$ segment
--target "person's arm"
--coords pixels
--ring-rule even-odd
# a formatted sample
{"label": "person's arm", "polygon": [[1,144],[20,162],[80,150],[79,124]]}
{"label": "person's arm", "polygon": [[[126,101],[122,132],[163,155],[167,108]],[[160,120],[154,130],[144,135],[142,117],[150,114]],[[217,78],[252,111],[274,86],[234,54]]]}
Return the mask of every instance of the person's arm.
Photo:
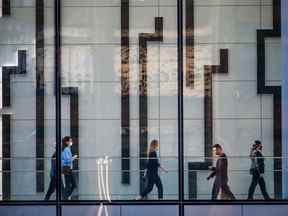
{"label": "person's arm", "polygon": [[163,171],[167,173],[168,173],[168,169],[167,169],[161,165],[158,167]]}
{"label": "person's arm", "polygon": [[256,163],[256,168],[260,176],[262,176],[264,172],[264,159],[262,154],[258,151],[256,153],[256,160],[254,161],[256,161],[255,165]]}
{"label": "person's arm", "polygon": [[212,177],[213,179],[216,174],[215,170],[214,172],[213,170],[208,176],[208,177],[205,179],[210,180]]}
{"label": "person's arm", "polygon": [[76,154],[72,156],[72,161],[73,161],[78,158],[78,155]]}
{"label": "person's arm", "polygon": [[213,171],[208,175],[209,176],[205,179],[209,180],[215,176],[216,174],[216,167],[210,166],[209,169],[209,170]]}
{"label": "person's arm", "polygon": [[161,171],[162,171],[167,173],[169,171],[167,169],[160,164],[159,159],[157,156],[156,151],[155,153],[155,160],[157,163],[157,167],[161,169]]}

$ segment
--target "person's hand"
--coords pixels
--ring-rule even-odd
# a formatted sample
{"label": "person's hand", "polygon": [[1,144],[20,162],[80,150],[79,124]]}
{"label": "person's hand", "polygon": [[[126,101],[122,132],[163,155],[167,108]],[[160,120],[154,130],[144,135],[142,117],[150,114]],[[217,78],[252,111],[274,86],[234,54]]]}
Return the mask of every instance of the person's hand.
{"label": "person's hand", "polygon": [[76,153],[73,157],[73,159],[79,158],[78,157],[78,155]]}
{"label": "person's hand", "polygon": [[168,173],[168,170],[163,167],[161,167],[162,171],[165,171],[163,172]]}
{"label": "person's hand", "polygon": [[212,166],[209,166],[208,169],[214,171],[216,168]]}

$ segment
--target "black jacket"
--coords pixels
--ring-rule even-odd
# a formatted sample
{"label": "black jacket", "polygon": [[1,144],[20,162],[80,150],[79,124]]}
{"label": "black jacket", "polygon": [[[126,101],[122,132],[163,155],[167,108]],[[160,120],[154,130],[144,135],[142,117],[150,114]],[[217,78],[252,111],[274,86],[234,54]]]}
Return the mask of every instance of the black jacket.
{"label": "black jacket", "polygon": [[216,167],[212,167],[212,172],[209,176],[209,178],[216,177],[215,181],[226,182],[228,182],[228,173],[227,175],[228,163],[227,156],[223,153],[218,159],[216,163]]}
{"label": "black jacket", "polygon": [[261,174],[264,174],[265,170],[265,166],[263,154],[259,151],[255,151],[254,153],[254,157],[256,166],[255,167],[255,171],[257,171]]}
{"label": "black jacket", "polygon": [[158,169],[160,166],[159,159],[158,161],[157,153],[154,151],[149,153],[149,158],[147,164],[147,174],[158,174]]}

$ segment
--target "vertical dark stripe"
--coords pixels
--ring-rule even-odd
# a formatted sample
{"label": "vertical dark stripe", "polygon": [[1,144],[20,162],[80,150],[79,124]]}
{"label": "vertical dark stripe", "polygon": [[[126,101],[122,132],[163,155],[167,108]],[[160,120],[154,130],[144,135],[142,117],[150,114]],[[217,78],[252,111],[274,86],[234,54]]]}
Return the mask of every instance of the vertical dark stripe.
{"label": "vertical dark stripe", "polygon": [[5,107],[10,107],[11,105],[11,100],[10,102],[11,94],[11,88],[10,77],[11,71],[16,70],[17,67],[13,67],[15,69],[12,69],[12,67],[6,67],[2,67],[2,106]]}
{"label": "vertical dark stripe", "polygon": [[10,0],[2,0],[2,15],[5,16],[10,16],[11,14],[11,9]]}
{"label": "vertical dark stripe", "polygon": [[281,33],[281,0],[273,0],[273,26],[274,30],[280,31]]}
{"label": "vertical dark stripe", "polygon": [[[189,200],[196,200],[197,198],[197,172],[198,171],[190,170],[188,174],[189,182],[193,182],[193,184],[190,184],[188,185],[189,189]],[[194,186],[195,184],[196,186],[196,187]]]}
{"label": "vertical dark stripe", "polygon": [[282,159],[281,161],[282,155],[282,100],[281,91],[280,89],[279,94],[274,94],[273,105],[274,106],[273,113],[273,119],[274,119],[273,123],[274,131],[273,129],[274,145],[274,157],[277,157],[274,161],[274,171],[275,169],[274,176],[274,181],[275,187],[274,185],[275,194],[276,198],[282,199]]}
{"label": "vertical dark stripe", "polygon": [[10,75],[22,74],[26,74],[26,65],[27,51],[25,50],[20,50],[17,52],[18,60],[18,65],[16,66],[6,66],[2,67],[2,103],[3,101],[2,106],[5,107],[10,107],[11,105],[11,86],[10,79],[11,81]]}
{"label": "vertical dark stripe", "polygon": [[[140,65],[139,73],[140,71],[139,78],[139,136],[140,146],[139,151],[140,163],[139,162],[140,171],[140,181],[143,175],[143,171],[146,167],[145,168],[146,162],[145,157],[147,157],[148,132],[148,118],[147,91],[147,76],[146,72],[147,68],[147,51],[146,42],[144,38],[139,38],[139,67]],[[144,186],[141,181],[140,182],[140,192],[142,191]]]}
{"label": "vertical dark stripe", "polygon": [[218,73],[223,74],[228,74],[229,69],[228,58],[228,49],[220,49],[220,65]]}
{"label": "vertical dark stripe", "polygon": [[11,130],[11,119],[10,115],[4,115],[6,114],[2,115],[2,199],[5,200],[10,200],[11,198],[11,136],[10,138]]}
{"label": "vertical dark stripe", "polygon": [[[62,90],[62,94],[70,97],[70,134],[72,138],[73,142],[72,150],[73,154],[75,154],[79,155],[79,103],[78,88],[76,87],[63,87]],[[79,180],[79,160],[75,160],[75,162],[73,164],[73,170],[77,172],[76,175],[77,180]],[[77,200],[77,197],[73,197],[76,198]]]}
{"label": "vertical dark stripe", "polygon": [[[11,136],[10,132],[11,126],[11,120],[10,115],[2,115],[2,192],[3,200],[10,200],[11,196]],[[2,104],[3,108],[11,107],[9,106],[11,105],[10,98],[11,98],[10,91],[10,72],[9,67],[3,67],[2,70]],[[16,67],[14,67],[15,69],[16,71]]]}
{"label": "vertical dark stripe", "polygon": [[[183,0],[177,0],[177,88],[178,116],[178,123],[177,127],[178,131],[178,185],[178,198],[180,202],[179,209],[179,216],[184,216],[184,206],[183,202],[185,198],[184,176],[185,175],[184,170],[184,122],[183,115],[184,111],[183,100],[183,81],[184,77],[183,70]],[[191,24],[194,25],[194,20]],[[192,37],[194,35],[189,35]],[[192,58],[193,62],[195,60]],[[194,81],[194,76],[192,80]],[[193,17],[192,19],[194,19],[194,15]],[[193,40],[194,43],[194,37]],[[194,87],[194,82],[193,84]]]}
{"label": "vertical dark stripe", "polygon": [[[77,88],[73,88],[70,98],[70,132],[71,136],[73,139],[73,143],[72,150],[74,153],[75,154],[79,155],[79,101],[78,90]],[[77,171],[79,171],[79,163],[77,159],[74,167]]]}
{"label": "vertical dark stripe", "polygon": [[229,61],[228,56],[228,49],[220,49],[220,65],[205,65],[204,68],[204,129],[204,135],[205,155],[206,161],[210,165],[212,162],[211,158],[212,156],[212,150],[211,150],[213,143],[213,74],[228,74]]}
{"label": "vertical dark stripe", "polygon": [[274,193],[276,199],[282,199],[282,158],[281,160],[282,152],[282,112],[281,108],[282,104],[281,90],[281,86],[266,86],[266,82],[265,73],[266,69],[265,64],[265,38],[281,38],[281,0],[273,0],[273,30],[257,30],[257,94],[273,94],[273,127],[274,157]]}
{"label": "vertical dark stripe", "polygon": [[[140,143],[139,150],[140,148],[139,154],[140,158],[139,162],[140,168],[140,180],[143,175],[143,171],[146,167],[147,148],[148,144],[148,100],[147,95],[148,91],[147,86],[148,85],[147,80],[147,42],[152,41],[156,41],[160,42],[163,41],[163,17],[155,17],[155,33],[140,33],[139,36],[139,94],[139,137]],[[142,191],[143,185],[141,180],[140,183],[140,191]]]}
{"label": "vertical dark stripe", "polygon": [[186,87],[194,88],[195,81],[194,79],[195,75],[194,68],[195,70],[194,60],[195,62],[194,53],[194,0],[186,0],[186,44],[185,42],[186,50]]}
{"label": "vertical dark stripe", "polygon": [[45,124],[44,118],[45,108],[45,98],[44,93],[45,95],[44,71],[44,0],[37,0],[36,3],[36,62],[36,192],[44,192],[44,148]]}
{"label": "vertical dark stripe", "polygon": [[54,18],[55,48],[54,52],[55,62],[55,81],[55,94],[56,98],[55,99],[56,121],[56,131],[55,129],[56,135],[56,155],[57,153],[56,161],[57,173],[56,178],[57,182],[56,193],[56,199],[57,203],[56,208],[56,214],[57,216],[61,216],[62,214],[61,199],[61,192],[62,194],[61,187],[61,0],[54,0]]}
{"label": "vertical dark stripe", "polygon": [[[197,179],[197,174],[194,178],[194,174],[198,171],[204,170],[208,170],[208,167],[212,165],[212,156],[213,134],[213,74],[228,74],[229,66],[229,60],[228,55],[229,57],[228,49],[220,49],[220,65],[205,65],[204,68],[204,148],[205,162],[191,162],[188,164],[189,176],[188,174],[189,194],[189,198],[197,199],[197,181],[193,178]],[[191,176],[190,174],[191,171]]]}
{"label": "vertical dark stripe", "polygon": [[[263,36],[264,33],[263,30],[257,30],[257,68],[257,93],[260,94],[262,93],[265,86],[265,73],[262,72],[266,70],[265,61],[265,40]],[[263,61],[264,59],[264,63]]]}
{"label": "vertical dark stripe", "polygon": [[[3,159],[2,164],[2,182],[3,200],[10,200],[11,196],[11,158],[10,160],[11,154],[11,119],[10,115],[3,114],[2,117],[2,155]],[[2,67],[2,108],[11,108],[11,80],[10,76],[18,74],[26,74],[26,66],[27,62],[26,61],[27,55],[26,50],[20,50],[17,52],[18,58],[18,66],[6,66]]]}
{"label": "vertical dark stripe", "polygon": [[209,164],[212,164],[212,159],[211,161],[212,153],[211,148],[213,144],[213,94],[212,73],[212,67],[210,66],[206,66],[205,64],[204,69],[204,146],[205,162],[209,162]]}
{"label": "vertical dark stripe", "polygon": [[27,73],[26,68],[27,70],[27,64],[26,66],[27,62],[26,60],[27,58],[27,54],[26,50],[19,50],[18,53],[18,65],[16,73],[19,74],[25,74]]}
{"label": "vertical dark stripe", "polygon": [[122,180],[122,184],[130,184],[130,99],[129,68],[129,57],[130,53],[129,40],[129,0],[121,0],[121,158],[122,156],[121,164],[122,174],[121,178]]}

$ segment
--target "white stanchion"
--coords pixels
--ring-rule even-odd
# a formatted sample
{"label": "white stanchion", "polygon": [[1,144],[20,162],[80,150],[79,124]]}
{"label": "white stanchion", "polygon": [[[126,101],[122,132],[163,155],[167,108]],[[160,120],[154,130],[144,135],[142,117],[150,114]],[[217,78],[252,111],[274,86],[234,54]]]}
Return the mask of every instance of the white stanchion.
{"label": "white stanchion", "polygon": [[[98,184],[99,196],[100,200],[105,201],[111,202],[111,200],[109,188],[109,160],[107,156],[103,159],[101,158],[97,160],[97,170],[98,168],[97,175]],[[109,216],[109,214],[107,206],[102,203],[101,203],[98,209],[97,216],[101,216],[104,214],[104,216]]]}

